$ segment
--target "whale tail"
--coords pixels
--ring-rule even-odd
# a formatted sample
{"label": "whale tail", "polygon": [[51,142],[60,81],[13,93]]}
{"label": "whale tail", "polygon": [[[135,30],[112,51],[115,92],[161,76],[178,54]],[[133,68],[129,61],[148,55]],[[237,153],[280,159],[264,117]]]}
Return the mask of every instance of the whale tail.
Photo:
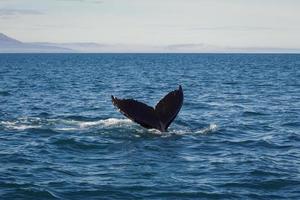
{"label": "whale tail", "polygon": [[113,105],[115,105],[123,115],[135,122],[146,128],[152,128],[157,129],[163,132],[167,131],[168,128],[179,112],[182,106],[183,102],[183,93],[182,88],[181,86],[176,90],[170,92],[160,100],[154,108],[133,99],[119,99],[111,95]]}

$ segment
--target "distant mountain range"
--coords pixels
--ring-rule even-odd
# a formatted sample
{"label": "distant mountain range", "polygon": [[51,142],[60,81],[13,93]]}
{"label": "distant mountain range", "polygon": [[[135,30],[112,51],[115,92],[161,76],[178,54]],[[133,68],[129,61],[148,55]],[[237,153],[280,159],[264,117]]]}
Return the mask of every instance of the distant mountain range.
{"label": "distant mountain range", "polygon": [[300,53],[300,49],[276,48],[272,48],[246,47],[242,48],[234,47],[225,47],[203,44],[178,44],[162,46],[148,45],[113,44],[85,43],[56,43],[40,42],[28,43],[17,40],[6,35],[0,32],[0,53]]}
{"label": "distant mountain range", "polygon": [[25,43],[7,36],[1,33],[0,34],[0,53],[29,53],[33,52],[46,53],[53,53],[55,52],[60,53],[64,53],[73,52],[73,50],[67,48],[52,46],[43,45],[31,43]]}
{"label": "distant mountain range", "polygon": [[104,53],[109,52],[107,53],[113,52],[111,53],[118,52],[140,52],[138,51],[153,52],[159,48],[145,45],[135,45],[115,44],[111,45],[107,44],[89,43],[58,43],[38,42],[28,43],[19,41],[4,34],[0,32],[0,53]]}

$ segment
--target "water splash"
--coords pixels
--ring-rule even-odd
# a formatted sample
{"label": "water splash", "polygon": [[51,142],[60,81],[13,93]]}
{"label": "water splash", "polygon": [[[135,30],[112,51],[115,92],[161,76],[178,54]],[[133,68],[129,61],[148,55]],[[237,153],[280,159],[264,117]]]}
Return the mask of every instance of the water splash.
{"label": "water splash", "polygon": [[1,122],[0,123],[0,124],[6,128],[6,129],[21,130],[19,131],[29,129],[39,128],[42,126],[40,125],[35,125],[21,124],[17,122],[3,121]]}
{"label": "water splash", "polygon": [[85,121],[68,119],[56,118],[46,119],[42,119],[38,117],[20,117],[15,120],[7,121],[1,121],[0,124],[1,125],[6,129],[18,130],[22,131],[22,130],[38,128],[49,128],[61,131],[71,131],[82,130],[100,127],[98,128],[113,127],[118,127],[127,126],[133,124],[133,122],[128,119],[124,119],[110,118],[106,119]]}
{"label": "water splash", "polygon": [[42,126],[38,123],[41,121],[40,118],[33,118],[21,117],[16,120],[8,121],[0,121],[0,125],[7,129],[18,130],[22,131],[23,130],[30,129],[39,128]]}
{"label": "water splash", "polygon": [[[112,128],[120,127],[123,128],[131,128],[135,126],[135,123],[128,119],[124,119],[112,118],[96,120],[92,119],[88,120],[79,120],[60,118],[52,118],[48,119],[36,117],[20,117],[15,120],[7,121],[0,121],[0,125],[6,129],[23,131],[27,129],[31,129],[44,128],[50,129],[58,131],[86,131],[91,129]],[[173,135],[199,134],[207,134],[215,132],[219,127],[215,124],[210,124],[209,126],[196,131],[189,129],[189,127],[176,127],[168,132],[161,132],[155,129],[145,129],[141,127],[137,126],[138,128],[133,129],[139,134],[150,134],[159,136],[166,137]]]}
{"label": "water splash", "polygon": [[78,121],[78,124],[80,128],[86,128],[94,126],[102,126],[106,127],[115,126],[120,126],[125,125],[132,124],[132,121],[128,119],[123,119],[111,118],[107,118],[109,119],[105,119],[96,121],[90,121],[82,122]]}
{"label": "water splash", "polygon": [[219,129],[218,125],[213,123],[214,124],[210,124],[209,127],[204,128],[197,131],[194,133],[201,134],[207,134],[215,132]]}

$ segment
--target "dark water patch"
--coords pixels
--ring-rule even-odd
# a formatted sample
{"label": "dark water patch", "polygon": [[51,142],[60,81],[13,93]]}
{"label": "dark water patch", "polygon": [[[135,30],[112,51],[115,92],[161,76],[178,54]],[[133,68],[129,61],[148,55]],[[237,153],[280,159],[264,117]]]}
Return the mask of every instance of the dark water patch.
{"label": "dark water patch", "polygon": [[236,195],[220,193],[209,192],[193,191],[189,191],[183,192],[177,191],[168,192],[170,191],[167,191],[163,192],[155,192],[155,194],[147,196],[151,199],[172,198],[170,199],[199,199],[197,198],[204,199],[222,199],[227,198],[225,199],[237,198],[238,196]]}
{"label": "dark water patch", "polygon": [[57,146],[59,148],[64,149],[68,149],[78,151],[82,151],[95,150],[105,148],[105,146],[89,142],[81,140],[74,138],[66,138],[62,139],[57,139],[50,144]]}
{"label": "dark water patch", "polygon": [[257,180],[255,181],[242,181],[227,183],[223,184],[222,186],[230,188],[246,188],[258,190],[263,191],[263,190],[270,191],[274,191],[286,188],[287,187],[298,187],[299,185],[299,181],[288,180],[282,179],[270,179],[272,180],[264,181]]}
{"label": "dark water patch", "polygon": [[222,84],[227,85],[238,85],[240,83],[238,82],[225,82]]}
{"label": "dark water patch", "polygon": [[236,96],[241,95],[243,94],[241,92],[237,92],[231,91],[233,92],[224,92],[225,95],[238,95]]}
{"label": "dark water patch", "polygon": [[12,94],[10,92],[6,91],[0,91],[0,96],[10,96]]}
{"label": "dark water patch", "polygon": [[300,86],[300,84],[286,84],[286,86],[291,86],[297,88],[299,88]]}
{"label": "dark water patch", "polygon": [[[59,188],[65,186],[69,186],[70,184],[71,183],[63,180],[58,181],[60,180],[57,181],[51,181],[47,182],[47,186],[50,187],[55,188]],[[48,169],[47,171],[49,171]]]}
{"label": "dark water patch", "polygon": [[73,192],[64,192],[61,196],[65,198],[78,199],[83,199],[87,197],[88,195],[89,199],[95,199],[95,200],[100,198],[105,197],[104,199],[110,200],[117,199],[123,200],[124,199],[138,199],[139,197],[127,191],[123,191],[119,189],[117,189],[106,187],[99,187],[99,189],[91,189],[89,190],[83,189],[79,191],[78,190]]}
{"label": "dark water patch", "polygon": [[42,110],[42,108],[35,106],[33,106],[32,109],[34,111]]}
{"label": "dark water patch", "polygon": [[251,175],[249,176],[254,176],[259,178],[260,177],[270,177],[277,178],[282,176],[283,177],[289,176],[288,175],[288,173],[280,173],[275,171],[264,169],[258,169],[254,170],[249,173]]}
{"label": "dark water patch", "polygon": [[[265,194],[258,194],[248,192],[250,193],[247,194],[245,195],[251,199],[272,199],[277,200],[286,199],[287,197],[287,196],[283,194],[284,195],[275,195],[269,194],[271,195]],[[292,198],[291,196],[290,198]]]}
{"label": "dark water patch", "polygon": [[256,84],[253,86],[258,87],[266,88],[270,87],[274,87],[274,85],[272,84]]}
{"label": "dark water patch", "polygon": [[292,142],[295,141],[295,142],[299,142],[300,140],[300,134],[298,133],[292,133],[294,134],[290,134],[287,139]]}
{"label": "dark water patch", "polygon": [[98,117],[94,118],[93,118],[82,116],[71,115],[71,116],[60,117],[63,119],[68,120],[83,121],[91,121],[93,120],[94,121],[102,119]]}
{"label": "dark water patch", "polygon": [[300,122],[286,122],[288,123],[283,123],[282,126],[287,127],[295,128],[299,128],[300,126]]}
{"label": "dark water patch", "polygon": [[267,113],[253,111],[244,111],[243,114],[243,116],[247,117],[250,116],[264,116],[269,114]]}
{"label": "dark water patch", "polygon": [[44,118],[52,116],[51,115],[51,114],[46,112],[42,112],[38,114],[37,117],[43,117]]}
{"label": "dark water patch", "polygon": [[31,200],[38,199],[47,199],[52,200],[61,199],[52,193],[48,191],[45,189],[41,189],[23,188],[16,188],[18,189],[11,190],[0,196],[4,199],[33,199]]}
{"label": "dark water patch", "polygon": [[34,185],[27,183],[22,183],[6,182],[2,182],[1,180],[0,184],[0,188],[21,188],[19,187],[24,188],[29,188],[29,187]]}
{"label": "dark water patch", "polygon": [[48,128],[30,128],[25,131],[31,134],[33,134],[31,133],[41,135],[45,136],[49,136],[53,135],[60,134],[60,132],[58,132],[52,129]]}
{"label": "dark water patch", "polygon": [[273,179],[271,180],[258,182],[258,186],[267,190],[275,190],[275,191],[289,187],[296,187],[296,188],[300,187],[300,181],[293,180],[279,179]]}

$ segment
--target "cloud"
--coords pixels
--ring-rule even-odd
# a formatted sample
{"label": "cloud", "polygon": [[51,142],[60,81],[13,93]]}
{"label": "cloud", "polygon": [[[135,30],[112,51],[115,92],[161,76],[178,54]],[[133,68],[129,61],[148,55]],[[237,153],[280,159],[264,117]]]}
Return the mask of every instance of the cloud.
{"label": "cloud", "polygon": [[217,30],[226,31],[268,31],[276,29],[271,27],[255,26],[217,26],[215,27],[196,27],[190,28],[190,30],[194,30],[215,31],[219,31]]}
{"label": "cloud", "polygon": [[185,25],[165,24],[149,24],[149,26],[158,27],[161,29],[169,29],[178,30],[197,31],[238,31],[242,32],[253,31],[274,31],[287,30],[287,27],[281,27],[277,26],[272,27],[268,26],[200,26],[195,24],[189,25]]}
{"label": "cloud", "polygon": [[174,50],[178,49],[187,48],[194,48],[205,47],[205,44],[201,43],[197,44],[193,44],[190,43],[186,44],[178,44],[168,45],[167,48],[170,49]]}
{"label": "cloud", "polygon": [[0,11],[0,17],[19,16],[17,15],[42,15],[43,13],[41,11],[29,9],[13,9],[5,8],[1,8]]}
{"label": "cloud", "polygon": [[60,1],[63,2],[61,1],[69,2],[73,2],[71,1],[76,2],[83,2],[90,3],[94,3],[99,4],[104,2],[101,0],[58,0],[56,1]]}
{"label": "cloud", "polygon": [[184,44],[174,44],[165,46],[165,50],[171,52],[211,52],[224,51],[225,49],[225,47],[218,46],[206,44],[204,43],[188,43]]}

